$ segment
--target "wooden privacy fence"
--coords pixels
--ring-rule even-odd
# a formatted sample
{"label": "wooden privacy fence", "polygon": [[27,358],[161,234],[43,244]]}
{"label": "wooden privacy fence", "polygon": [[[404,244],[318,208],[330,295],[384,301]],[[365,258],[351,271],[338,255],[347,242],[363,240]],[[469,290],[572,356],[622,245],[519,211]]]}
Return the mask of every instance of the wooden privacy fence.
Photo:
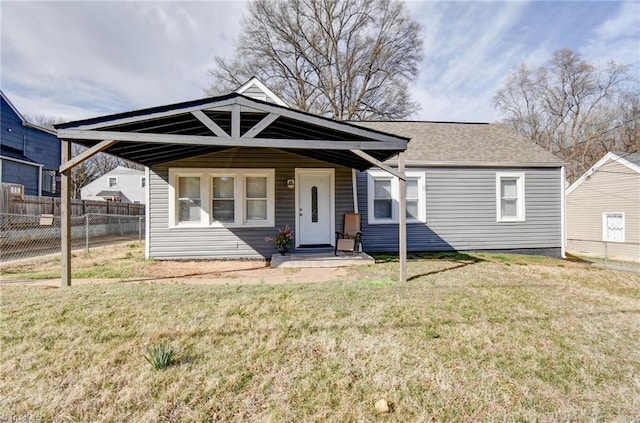
{"label": "wooden privacy fence", "polygon": [[[38,216],[43,214],[48,215],[60,216],[61,206],[61,199],[59,198],[24,195],[16,195],[11,193],[10,189],[3,184],[0,205],[0,213]],[[137,216],[145,214],[145,204],[140,204],[122,203],[103,201],[73,199],[71,207],[72,211],[71,216],[81,216],[89,214],[126,215]]]}

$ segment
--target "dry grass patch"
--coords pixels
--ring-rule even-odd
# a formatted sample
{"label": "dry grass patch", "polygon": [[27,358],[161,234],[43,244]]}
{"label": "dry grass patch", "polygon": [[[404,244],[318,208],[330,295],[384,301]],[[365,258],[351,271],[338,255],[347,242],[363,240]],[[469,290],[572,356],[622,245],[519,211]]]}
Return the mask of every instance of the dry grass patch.
{"label": "dry grass patch", "polygon": [[[409,264],[410,283],[396,284],[397,264],[386,263],[350,270],[348,277],[326,283],[236,286],[136,283],[76,286],[69,289],[2,286],[2,349],[0,353],[0,410],[2,415],[39,414],[44,420],[95,421],[341,421],[629,421],[639,417],[640,403],[640,275],[586,267],[557,260],[483,254],[463,257],[413,259]],[[144,359],[148,347],[164,343],[176,349],[175,364],[159,372]],[[391,406],[391,413],[380,417],[373,404],[383,397]]]}

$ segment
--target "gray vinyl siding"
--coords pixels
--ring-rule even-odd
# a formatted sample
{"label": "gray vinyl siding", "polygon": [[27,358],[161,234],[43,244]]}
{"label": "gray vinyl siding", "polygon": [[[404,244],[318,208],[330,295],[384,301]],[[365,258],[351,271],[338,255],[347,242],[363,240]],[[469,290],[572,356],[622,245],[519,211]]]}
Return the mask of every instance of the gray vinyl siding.
{"label": "gray vinyl siding", "polygon": [[598,257],[605,257],[605,251],[603,236],[603,213],[625,213],[625,243],[607,242],[607,254],[610,259],[640,261],[640,174],[621,164],[609,161],[568,195],[566,200],[567,214],[567,251],[574,254]]}
{"label": "gray vinyl siding", "polygon": [[[264,258],[270,257],[274,252],[273,244],[266,242],[264,238],[273,236],[277,229],[289,225],[295,232],[295,190],[287,189],[287,179],[295,179],[295,168],[335,168],[335,212],[336,230],[342,229],[344,213],[353,211],[353,201],[351,175],[351,169],[337,166],[272,149],[234,149],[219,153],[195,157],[150,168],[149,179],[149,219],[150,229],[149,254],[151,258],[160,259]],[[221,169],[244,168],[275,169],[275,228],[221,228],[215,227],[169,228],[169,168],[200,168]]]}
{"label": "gray vinyl siding", "polygon": [[[561,195],[560,168],[501,169],[485,168],[413,168],[406,171],[425,173],[426,196],[425,207],[426,223],[407,223],[407,247],[409,251],[552,249],[561,248]],[[525,176],[525,222],[497,222],[496,207],[496,172],[523,172]],[[398,224],[368,224],[367,183],[367,172],[359,172],[358,177],[358,198],[360,211],[363,215],[363,229],[364,249],[369,252],[398,251]]]}

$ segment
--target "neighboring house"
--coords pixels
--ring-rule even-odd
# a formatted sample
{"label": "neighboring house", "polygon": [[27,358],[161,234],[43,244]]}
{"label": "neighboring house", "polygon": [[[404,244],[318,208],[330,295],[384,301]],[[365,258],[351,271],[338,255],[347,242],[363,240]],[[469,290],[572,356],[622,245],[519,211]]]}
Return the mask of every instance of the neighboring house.
{"label": "neighboring house", "polygon": [[640,153],[631,154],[609,152],[567,189],[566,199],[567,215],[567,251],[579,255],[598,257],[605,257],[605,253],[611,259],[635,261],[640,262]]}
{"label": "neighboring house", "polygon": [[[330,250],[335,243],[335,231],[342,229],[344,213],[357,211],[362,214],[364,251],[398,251],[398,182],[392,174],[397,154],[406,152],[407,182],[408,248],[412,251],[441,250],[519,250],[561,254],[563,229],[564,170],[562,161],[499,125],[477,124],[444,124],[421,122],[387,122],[355,123],[340,122],[293,110],[272,101],[233,94],[57,125],[59,136],[148,166],[147,256],[155,259],[270,257],[275,248],[264,239],[274,235],[277,229],[289,225],[296,232],[292,252]],[[255,83],[245,91],[258,98]]]}
{"label": "neighboring house", "polygon": [[81,199],[86,200],[98,200],[142,204],[146,204],[146,175],[144,171],[119,166],[81,188]]}
{"label": "neighboring house", "polygon": [[9,100],[0,89],[1,105],[0,148],[0,182],[5,183],[16,184],[24,186],[24,194],[30,195],[59,196],[56,180],[59,179],[59,169],[61,161],[61,155],[60,142],[56,136],[55,131],[43,128],[28,122]]}

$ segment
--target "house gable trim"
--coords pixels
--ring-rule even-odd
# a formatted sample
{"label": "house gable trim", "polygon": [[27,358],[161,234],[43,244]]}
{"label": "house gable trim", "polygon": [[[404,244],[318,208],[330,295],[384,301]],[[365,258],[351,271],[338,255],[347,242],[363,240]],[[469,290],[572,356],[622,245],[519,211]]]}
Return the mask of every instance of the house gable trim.
{"label": "house gable trim", "polygon": [[290,107],[281,99],[267,87],[257,78],[254,76],[248,81],[236,90],[235,92],[239,94],[243,94],[244,93],[253,86],[257,87],[260,90],[269,98],[274,102],[279,105],[285,107]]}
{"label": "house gable trim", "polygon": [[566,190],[566,195],[570,194],[576,189],[584,182],[594,174],[603,166],[610,161],[614,161],[627,167],[633,171],[640,174],[640,167],[635,164],[612,152],[609,152],[601,159],[588,170]]}

